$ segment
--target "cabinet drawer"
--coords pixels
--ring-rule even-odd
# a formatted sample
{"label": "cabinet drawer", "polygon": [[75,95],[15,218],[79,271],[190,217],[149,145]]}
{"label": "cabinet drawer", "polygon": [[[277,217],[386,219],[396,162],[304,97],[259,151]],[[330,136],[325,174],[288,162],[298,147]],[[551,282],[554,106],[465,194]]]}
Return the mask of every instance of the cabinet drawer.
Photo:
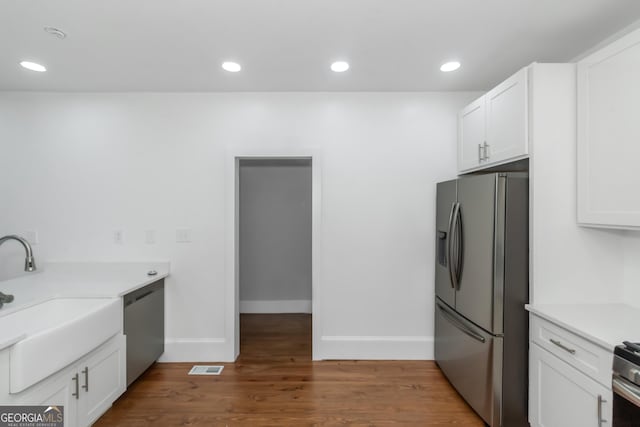
{"label": "cabinet drawer", "polygon": [[567,330],[537,316],[532,316],[531,323],[531,340],[556,356],[570,364],[580,371],[594,379],[609,389],[611,388],[611,381],[613,357],[613,353]]}

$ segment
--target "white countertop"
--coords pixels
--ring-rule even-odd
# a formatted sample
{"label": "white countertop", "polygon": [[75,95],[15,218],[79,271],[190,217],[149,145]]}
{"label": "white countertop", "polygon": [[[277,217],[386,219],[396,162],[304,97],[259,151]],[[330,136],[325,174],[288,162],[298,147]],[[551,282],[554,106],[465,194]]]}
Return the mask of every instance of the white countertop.
{"label": "white countertop", "polygon": [[[16,311],[55,298],[118,298],[134,290],[168,276],[170,271],[170,262],[135,262],[127,263],[93,262],[73,263],[69,262],[59,263],[46,263],[37,271],[17,278],[4,281],[0,281],[0,292],[14,295],[14,301],[3,306],[0,310],[0,350],[16,343],[25,337],[25,333],[20,329],[20,325],[11,325],[9,317],[3,321],[3,317]],[[151,270],[155,270],[158,275],[152,276],[146,275]]]}
{"label": "white countertop", "polygon": [[625,341],[640,342],[640,309],[624,304],[529,304],[525,306],[528,311],[554,323],[608,350],[613,351],[614,347]]}

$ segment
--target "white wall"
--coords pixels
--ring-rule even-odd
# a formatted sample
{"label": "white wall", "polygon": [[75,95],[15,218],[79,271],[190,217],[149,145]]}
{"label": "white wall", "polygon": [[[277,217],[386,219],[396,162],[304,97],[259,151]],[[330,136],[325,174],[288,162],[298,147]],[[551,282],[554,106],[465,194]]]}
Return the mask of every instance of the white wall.
{"label": "white wall", "polygon": [[616,303],[622,301],[624,280],[622,232],[613,230],[578,227],[576,219],[576,105],[575,68],[567,65],[539,64],[533,67],[531,129],[532,143],[530,161],[531,197],[531,222],[532,301],[538,304],[553,303]]}
{"label": "white wall", "polygon": [[239,167],[239,268],[240,313],[282,313],[311,312],[312,258],[312,241],[311,237],[312,217],[312,177],[310,160],[241,160]]}
{"label": "white wall", "polygon": [[[537,100],[542,103],[532,117],[533,122],[532,135],[534,139],[530,163],[533,186],[532,248],[533,278],[532,283],[535,303],[624,303],[640,307],[640,232],[577,226],[576,193],[576,112],[575,73],[571,74],[564,85],[559,79],[560,86],[549,85],[548,93],[537,93]],[[576,58],[581,59],[616,40],[640,26],[639,21],[613,35]]]}
{"label": "white wall", "polygon": [[640,309],[640,231],[628,231],[625,236],[624,245],[624,302]]}
{"label": "white wall", "polygon": [[[39,260],[133,260],[166,259],[172,262],[172,274],[167,283],[167,349],[164,360],[228,360],[233,338],[225,336],[224,314],[225,194],[225,154],[230,149],[315,147],[323,157],[321,279],[322,334],[335,339],[323,354],[330,356],[432,358],[434,227],[435,182],[456,176],[456,111],[479,93],[344,93],[102,94],[0,93],[0,233],[39,231],[40,243],[34,248]],[[6,245],[0,249],[1,274],[17,274],[23,261],[17,247]],[[191,228],[192,243],[175,243],[176,228]],[[156,230],[157,244],[144,244],[145,230]],[[114,245],[112,231],[125,230],[125,243]]]}
{"label": "white wall", "polygon": [[[535,303],[624,303],[640,308],[640,231],[624,231],[602,228],[591,228],[576,226],[576,114],[575,75],[567,76],[567,84],[549,88],[552,98],[542,93],[534,94],[534,102],[542,100],[540,107],[532,117],[534,122],[532,133],[534,140],[531,162],[533,214],[532,221],[532,248],[533,278],[532,283]],[[640,27],[640,20],[575,58],[582,59]],[[552,99],[552,103],[545,103],[544,99]]]}

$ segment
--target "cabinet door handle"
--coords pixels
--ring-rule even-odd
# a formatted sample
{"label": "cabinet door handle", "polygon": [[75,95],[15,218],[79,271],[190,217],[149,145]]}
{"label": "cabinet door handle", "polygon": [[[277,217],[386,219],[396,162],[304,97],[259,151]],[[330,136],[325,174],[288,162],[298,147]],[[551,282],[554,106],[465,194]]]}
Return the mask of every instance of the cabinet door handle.
{"label": "cabinet door handle", "polygon": [[485,141],[483,147],[483,151],[484,155],[483,159],[485,160],[489,160],[490,157],[489,150],[490,145]]}
{"label": "cabinet door handle", "polygon": [[605,423],[607,422],[607,420],[603,419],[602,416],[603,411],[602,409],[603,403],[606,403],[607,401],[603,399],[601,395],[598,395],[597,399],[598,403],[597,413],[598,419],[598,427],[602,427],[604,422]]}
{"label": "cabinet door handle", "polygon": [[87,393],[89,390],[89,374],[88,367],[84,367],[86,368],[82,371],[84,373],[85,379],[85,383],[82,387]]}
{"label": "cabinet door handle", "polygon": [[480,162],[484,160],[482,153],[483,152],[483,148],[482,144],[478,144],[478,161]]}
{"label": "cabinet door handle", "polygon": [[75,392],[71,394],[77,399],[79,399],[79,375],[76,373],[74,377],[72,379],[75,383]]}
{"label": "cabinet door handle", "polygon": [[573,355],[576,353],[576,350],[565,346],[560,341],[552,339],[550,339],[550,342],[568,352]]}

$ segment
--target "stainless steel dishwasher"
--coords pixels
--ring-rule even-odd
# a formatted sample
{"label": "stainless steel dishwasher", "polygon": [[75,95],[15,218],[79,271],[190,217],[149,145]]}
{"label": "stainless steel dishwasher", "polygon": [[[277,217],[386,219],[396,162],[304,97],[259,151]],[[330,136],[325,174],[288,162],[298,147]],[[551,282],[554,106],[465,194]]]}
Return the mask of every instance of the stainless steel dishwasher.
{"label": "stainless steel dishwasher", "polygon": [[128,386],[156,361],[164,351],[164,278],[141,288],[136,290],[124,296],[124,333],[126,337],[126,356],[127,361],[126,372]]}

